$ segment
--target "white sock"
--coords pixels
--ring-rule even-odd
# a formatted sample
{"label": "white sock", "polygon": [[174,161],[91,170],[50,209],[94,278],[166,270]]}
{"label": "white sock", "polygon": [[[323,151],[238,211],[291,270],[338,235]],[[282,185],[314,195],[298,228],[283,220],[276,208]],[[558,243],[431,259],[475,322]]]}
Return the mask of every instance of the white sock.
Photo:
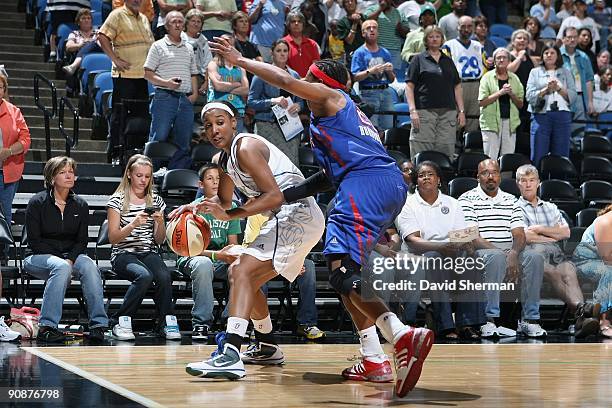
{"label": "white sock", "polygon": [[380,329],[383,336],[390,344],[395,344],[396,340],[397,339],[406,332],[408,331],[408,326],[404,325],[397,317],[394,313],[390,312],[386,312],[379,316],[376,320],[376,326]]}
{"label": "white sock", "polygon": [[358,332],[359,334],[361,347],[360,352],[362,356],[375,363],[381,363],[385,361],[386,357],[379,340],[376,330],[376,326],[372,326]]}
{"label": "white sock", "polygon": [[246,333],[248,326],[248,320],[237,317],[229,317],[227,324],[227,333],[230,334],[230,333],[239,335],[242,338],[246,337]]}
{"label": "white sock", "polygon": [[271,320],[269,313],[264,319],[260,320],[251,319],[252,322],[256,331],[263,334],[267,334],[272,332],[273,328]]}

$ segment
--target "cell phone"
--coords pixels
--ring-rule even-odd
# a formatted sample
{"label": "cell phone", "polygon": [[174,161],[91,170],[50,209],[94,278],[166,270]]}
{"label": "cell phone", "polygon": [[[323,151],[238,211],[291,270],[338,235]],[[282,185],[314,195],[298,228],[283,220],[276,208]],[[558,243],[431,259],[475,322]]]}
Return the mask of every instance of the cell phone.
{"label": "cell phone", "polygon": [[158,207],[150,206],[152,207],[146,207],[143,211],[149,215],[151,215],[156,212],[160,210]]}
{"label": "cell phone", "polygon": [[180,84],[181,82],[182,84],[182,79],[180,78],[175,78],[174,82],[175,80],[175,82]]}

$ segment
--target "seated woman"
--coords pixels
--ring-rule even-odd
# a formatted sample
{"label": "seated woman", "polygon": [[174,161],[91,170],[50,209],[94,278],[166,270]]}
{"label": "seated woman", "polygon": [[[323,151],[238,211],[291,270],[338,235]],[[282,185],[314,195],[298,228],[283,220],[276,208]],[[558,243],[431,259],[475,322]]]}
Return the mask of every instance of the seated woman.
{"label": "seated woman", "polygon": [[180,340],[180,334],[176,318],[173,314],[172,291],[172,282],[171,275],[155,246],[164,243],[166,231],[163,212],[165,207],[163,199],[153,192],[152,169],[153,165],[150,159],[144,155],[136,154],[128,160],[121,183],[107,204],[107,211],[109,240],[112,245],[111,258],[113,269],[120,278],[130,280],[131,284],[118,311],[114,316],[113,336],[120,340],[133,340],[135,337],[132,330],[131,318],[136,312],[150,286],[155,282],[155,301],[159,314],[158,331],[161,336],[171,340]]}
{"label": "seated woman", "polygon": [[61,318],[64,297],[73,275],[80,280],[89,316],[89,336],[91,340],[102,341],[108,324],[108,319],[105,311],[101,275],[95,263],[86,253],[88,238],[88,223],[89,211],[87,202],[72,191],[75,180],[76,163],[72,158],[61,156],[48,159],[43,171],[46,190],[34,195],[29,201],[26,211],[25,221],[28,238],[28,255],[24,262],[25,270],[31,275],[46,281],[42,304],[37,341],[49,343],[63,343],[67,337],[57,329]]}
{"label": "seated woman", "polygon": [[70,76],[77,72],[85,55],[92,53],[99,53],[103,52],[97,42],[98,30],[93,29],[91,10],[83,8],[79,10],[75,19],[76,24],[79,26],[79,30],[74,30],[69,36],[65,48],[67,53],[76,53],[76,57],[72,63],[62,68],[65,73]]}
{"label": "seated woman", "polygon": [[600,333],[603,337],[612,338],[612,213],[612,203],[599,212],[598,216],[593,223],[587,228],[573,254],[573,260],[578,270],[579,277],[586,279],[598,285],[593,295],[596,306],[591,309],[591,316],[595,318],[599,317]]}

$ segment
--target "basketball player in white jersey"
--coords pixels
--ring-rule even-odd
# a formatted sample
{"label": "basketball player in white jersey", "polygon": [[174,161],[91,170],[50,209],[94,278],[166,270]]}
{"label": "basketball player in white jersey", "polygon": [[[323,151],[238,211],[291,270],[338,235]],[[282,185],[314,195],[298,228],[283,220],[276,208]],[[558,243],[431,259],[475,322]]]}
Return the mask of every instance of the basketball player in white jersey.
{"label": "basketball player in white jersey", "polygon": [[[214,146],[223,150],[219,163],[222,169],[217,197],[195,204],[189,204],[171,213],[171,217],[187,210],[209,213],[219,220],[228,220],[262,213],[270,218],[262,227],[259,236],[252,242],[229,268],[230,289],[229,302],[229,313],[224,350],[208,360],[188,364],[186,370],[189,374],[200,377],[236,379],[244,377],[246,373],[240,354],[240,348],[248,326],[248,318],[252,319],[256,329],[264,333],[271,333],[272,327],[266,297],[260,289],[262,285],[279,274],[291,282],[298,276],[306,256],[321,238],[325,225],[324,216],[312,196],[286,205],[282,191],[306,180],[299,169],[276,147],[260,136],[247,133],[236,134],[236,112],[231,104],[223,102],[212,102],[204,106],[202,113],[205,135]],[[242,206],[231,209],[233,191],[235,187],[251,199]]]}
{"label": "basketball player in white jersey", "polygon": [[464,16],[459,19],[458,31],[459,29],[459,37],[445,42],[442,48],[453,60],[462,82],[463,97],[466,120],[465,130],[466,132],[478,130],[479,126],[479,101],[478,96],[480,79],[486,71],[486,57],[484,52],[484,48],[480,42],[471,39],[473,34],[474,28],[472,17]]}

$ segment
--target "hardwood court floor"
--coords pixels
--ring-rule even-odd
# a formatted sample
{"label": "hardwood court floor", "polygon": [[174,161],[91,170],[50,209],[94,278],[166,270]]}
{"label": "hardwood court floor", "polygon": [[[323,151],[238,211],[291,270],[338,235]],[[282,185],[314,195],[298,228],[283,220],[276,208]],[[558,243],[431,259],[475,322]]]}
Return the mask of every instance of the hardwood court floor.
{"label": "hardwood court floor", "polygon": [[392,384],[367,384],[343,380],[339,374],[343,368],[351,364],[346,358],[357,352],[358,345],[323,344],[319,345],[283,345],[287,361],[285,367],[269,367],[247,366],[247,378],[235,382],[199,379],[186,374],[184,368],[187,363],[208,357],[215,347],[192,345],[85,347],[24,347],[25,350],[147,406],[232,408],[237,407],[323,407],[433,405],[464,407],[543,407],[555,406],[608,407],[612,405],[612,344],[538,344],[434,345],[416,388],[403,400],[394,399]]}

